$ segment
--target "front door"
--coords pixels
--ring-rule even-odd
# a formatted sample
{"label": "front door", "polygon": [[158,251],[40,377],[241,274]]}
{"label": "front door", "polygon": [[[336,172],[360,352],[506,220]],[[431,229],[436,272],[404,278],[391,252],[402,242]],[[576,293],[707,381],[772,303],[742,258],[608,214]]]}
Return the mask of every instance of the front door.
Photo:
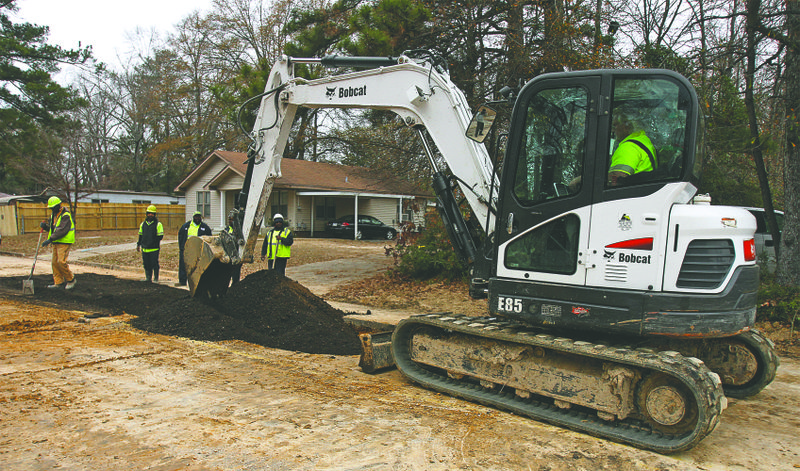
{"label": "front door", "polygon": [[499,278],[584,285],[587,271],[582,267],[588,245],[594,180],[595,148],[598,106],[600,101],[600,77],[585,76],[580,78],[539,81],[535,86],[524,88],[515,110],[503,176],[502,205],[496,233],[498,239],[497,274]]}

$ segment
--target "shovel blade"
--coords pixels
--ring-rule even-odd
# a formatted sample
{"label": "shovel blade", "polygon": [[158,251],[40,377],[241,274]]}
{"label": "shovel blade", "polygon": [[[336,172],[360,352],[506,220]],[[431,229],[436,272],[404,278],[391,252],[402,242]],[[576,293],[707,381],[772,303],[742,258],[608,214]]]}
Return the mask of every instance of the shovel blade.
{"label": "shovel blade", "polygon": [[23,284],[22,293],[24,295],[33,295],[34,293],[34,283],[32,279],[27,279],[29,280],[23,280]]}

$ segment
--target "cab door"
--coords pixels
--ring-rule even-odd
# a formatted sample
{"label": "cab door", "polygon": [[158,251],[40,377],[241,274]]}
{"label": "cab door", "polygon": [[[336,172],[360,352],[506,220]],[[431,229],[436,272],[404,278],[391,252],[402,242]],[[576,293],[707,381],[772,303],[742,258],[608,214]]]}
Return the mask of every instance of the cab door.
{"label": "cab door", "polygon": [[584,253],[588,245],[594,179],[598,109],[602,106],[600,94],[601,79],[598,75],[567,76],[554,74],[551,78],[539,79],[522,90],[513,113],[509,143],[504,163],[501,202],[496,235],[498,247],[496,273],[499,278],[581,285],[585,283]]}

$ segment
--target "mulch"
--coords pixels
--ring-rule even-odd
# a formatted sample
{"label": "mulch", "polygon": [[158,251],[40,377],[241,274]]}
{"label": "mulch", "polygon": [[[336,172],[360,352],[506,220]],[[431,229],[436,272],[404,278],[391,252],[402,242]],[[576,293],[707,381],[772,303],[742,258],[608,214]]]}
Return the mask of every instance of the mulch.
{"label": "mulch", "polygon": [[[49,276],[34,276],[35,295],[23,297],[28,301],[55,304],[62,308],[86,311],[99,315],[114,315],[129,314],[137,316],[129,322],[135,328],[154,333],[211,341],[240,340],[272,348],[310,353],[342,355],[360,354],[360,343],[355,329],[344,321],[344,312],[332,307],[298,283],[272,271],[262,270],[248,276],[230,288],[224,298],[213,301],[190,298],[188,291],[158,284],[117,278],[109,275],[81,274],[74,290],[46,289],[53,279]],[[21,296],[22,280],[27,277],[0,277],[0,284],[5,296]]]}

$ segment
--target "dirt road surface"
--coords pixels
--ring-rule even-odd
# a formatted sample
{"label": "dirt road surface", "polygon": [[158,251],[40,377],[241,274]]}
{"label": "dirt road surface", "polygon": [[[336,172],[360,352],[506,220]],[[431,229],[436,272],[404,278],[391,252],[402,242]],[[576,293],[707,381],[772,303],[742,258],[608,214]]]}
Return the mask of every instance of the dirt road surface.
{"label": "dirt road surface", "polygon": [[[798,401],[800,397],[800,361],[784,356],[776,381],[754,399],[730,401],[717,430],[694,449],[677,455],[665,456],[598,439],[422,389],[408,382],[396,371],[370,376],[359,371],[356,356],[315,355],[265,348],[237,341],[203,342],[138,331],[129,326],[130,315],[96,318],[50,305],[40,305],[7,291],[0,298],[0,469],[21,470],[73,469],[78,470],[320,470],[441,470],[464,469],[517,470],[767,470],[800,468]],[[24,274],[25,263],[12,270],[15,261],[0,257],[0,276]],[[324,287],[325,270],[319,265],[314,283]],[[118,272],[119,276],[138,277],[139,273]]]}

